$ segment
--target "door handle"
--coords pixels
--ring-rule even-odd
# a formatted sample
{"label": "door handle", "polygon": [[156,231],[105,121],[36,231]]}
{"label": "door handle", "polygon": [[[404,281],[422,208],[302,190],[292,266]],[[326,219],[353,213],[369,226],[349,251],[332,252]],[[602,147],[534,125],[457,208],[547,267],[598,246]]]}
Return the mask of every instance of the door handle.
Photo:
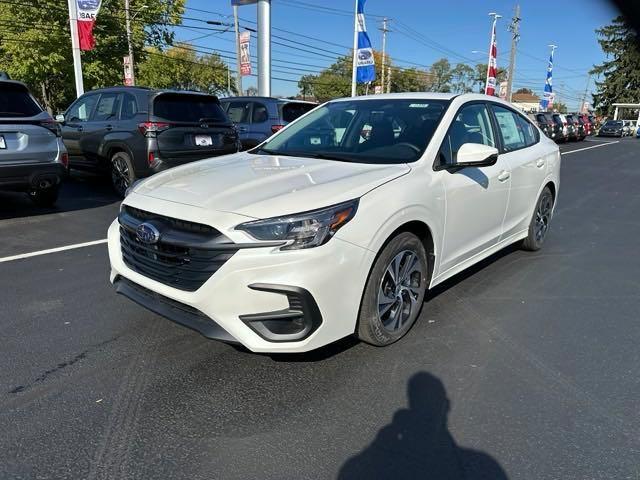
{"label": "door handle", "polygon": [[107,125],[106,128],[107,131],[109,131],[113,130],[113,126],[111,125]]}
{"label": "door handle", "polygon": [[77,131],[82,132],[84,130],[83,126],[78,126],[77,129]]}
{"label": "door handle", "polygon": [[245,127],[237,127],[237,130],[240,132],[246,132],[247,130],[247,128]]}
{"label": "door handle", "polygon": [[504,182],[508,180],[510,177],[510,172],[504,170],[502,171],[501,171],[497,178],[500,182]]}
{"label": "door handle", "polygon": [[545,164],[545,160],[543,159],[539,159],[536,161],[536,165],[538,168],[542,168]]}

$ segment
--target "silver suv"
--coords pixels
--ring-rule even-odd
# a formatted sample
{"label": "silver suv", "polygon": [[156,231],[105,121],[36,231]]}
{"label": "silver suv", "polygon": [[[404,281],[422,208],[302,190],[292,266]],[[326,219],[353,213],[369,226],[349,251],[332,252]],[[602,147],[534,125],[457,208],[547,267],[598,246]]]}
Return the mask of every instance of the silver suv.
{"label": "silver suv", "polygon": [[235,124],[238,131],[243,151],[252,148],[261,143],[289,123],[316,107],[317,103],[295,100],[282,99],[269,97],[246,96],[225,98],[220,100],[222,106],[231,121]]}
{"label": "silver suv", "polygon": [[51,206],[56,202],[60,185],[68,165],[68,155],[62,141],[60,127],[48,113],[44,111],[30,93],[26,85],[20,82],[8,80],[0,80],[0,190],[19,191],[26,192],[38,206]]}

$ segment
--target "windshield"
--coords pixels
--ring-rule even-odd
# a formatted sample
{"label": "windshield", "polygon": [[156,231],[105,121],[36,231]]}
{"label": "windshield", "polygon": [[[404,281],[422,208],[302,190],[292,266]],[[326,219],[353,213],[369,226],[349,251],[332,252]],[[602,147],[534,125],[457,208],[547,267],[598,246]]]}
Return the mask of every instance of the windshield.
{"label": "windshield", "polygon": [[441,100],[411,99],[401,99],[383,100],[374,99],[370,100],[339,101],[327,103],[305,117],[298,120],[251,153],[258,153],[319,158],[362,163],[391,164],[413,162],[420,158],[432,137],[449,102]]}
{"label": "windshield", "polygon": [[607,121],[605,126],[612,127],[619,127],[623,125],[622,121]]}

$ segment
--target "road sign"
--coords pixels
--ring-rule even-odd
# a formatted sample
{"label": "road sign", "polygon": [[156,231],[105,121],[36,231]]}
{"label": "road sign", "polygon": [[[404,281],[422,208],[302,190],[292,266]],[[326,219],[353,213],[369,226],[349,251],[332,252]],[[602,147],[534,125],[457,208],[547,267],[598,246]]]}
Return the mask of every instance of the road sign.
{"label": "road sign", "polygon": [[133,84],[133,78],[131,66],[131,59],[128,55],[124,57],[123,56],[124,78],[124,85],[128,86],[132,86]]}

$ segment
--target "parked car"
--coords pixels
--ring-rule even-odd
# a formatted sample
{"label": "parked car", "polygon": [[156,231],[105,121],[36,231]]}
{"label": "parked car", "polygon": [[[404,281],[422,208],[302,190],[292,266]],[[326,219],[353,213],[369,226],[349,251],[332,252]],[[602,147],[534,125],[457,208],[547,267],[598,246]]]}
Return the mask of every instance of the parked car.
{"label": "parked car", "polygon": [[[391,344],[407,333],[420,314],[427,290],[516,241],[526,250],[539,250],[547,237],[559,186],[560,156],[558,146],[509,103],[496,98],[475,94],[406,93],[341,99],[322,105],[251,151],[180,167],[139,182],[129,193],[108,232],[111,278],[117,292],[152,310],[211,338],[238,343],[255,352],[304,352],[351,335],[378,346]],[[360,133],[371,130],[366,140]]]}
{"label": "parked car", "polygon": [[573,114],[566,114],[565,117],[567,121],[569,136],[569,140],[584,140],[586,136],[583,122],[581,124],[578,116]]}
{"label": "parked car", "polygon": [[253,148],[289,123],[316,107],[316,103],[267,97],[246,96],[248,97],[233,97],[221,99],[221,103],[226,113],[236,126],[239,132],[243,150]]}
{"label": "parked car", "polygon": [[636,132],[637,127],[636,126],[636,122],[632,120],[625,120],[624,122],[628,130],[627,135],[628,136],[634,136]]}
{"label": "parked car", "polygon": [[555,138],[555,130],[553,121],[551,117],[547,117],[544,113],[531,113],[527,115],[531,121],[535,123],[546,136],[553,139]]}
{"label": "parked car", "polygon": [[122,197],[135,180],[172,167],[197,160],[237,152],[240,145],[237,131],[224,112],[217,97],[195,92],[160,90],[137,87],[112,87],[88,92],[75,101],[64,114],[56,116],[62,127],[63,140],[69,152],[69,161],[72,168],[100,172],[109,174],[115,191]]}
{"label": "parked car", "polygon": [[589,119],[588,115],[579,113],[575,114],[574,115],[574,116],[583,127],[586,136],[594,135],[593,134],[593,126],[590,120]]}
{"label": "parked car", "polygon": [[624,137],[624,123],[620,120],[608,120],[600,129],[597,136],[611,136]]}
{"label": "parked car", "polygon": [[564,115],[557,113],[550,113],[551,117],[554,123],[557,125],[558,133],[556,137],[556,141],[561,142],[565,142],[569,140],[569,131],[567,121]]}
{"label": "parked car", "polygon": [[50,206],[56,203],[61,182],[67,169],[68,155],[61,138],[60,128],[54,120],[38,103],[30,93],[27,86],[21,82],[9,80],[0,80],[0,190],[26,192],[38,206]]}
{"label": "parked car", "polygon": [[593,115],[588,115],[587,117],[592,127],[592,131],[591,135],[595,135],[596,133],[599,129],[601,125],[597,118]]}

